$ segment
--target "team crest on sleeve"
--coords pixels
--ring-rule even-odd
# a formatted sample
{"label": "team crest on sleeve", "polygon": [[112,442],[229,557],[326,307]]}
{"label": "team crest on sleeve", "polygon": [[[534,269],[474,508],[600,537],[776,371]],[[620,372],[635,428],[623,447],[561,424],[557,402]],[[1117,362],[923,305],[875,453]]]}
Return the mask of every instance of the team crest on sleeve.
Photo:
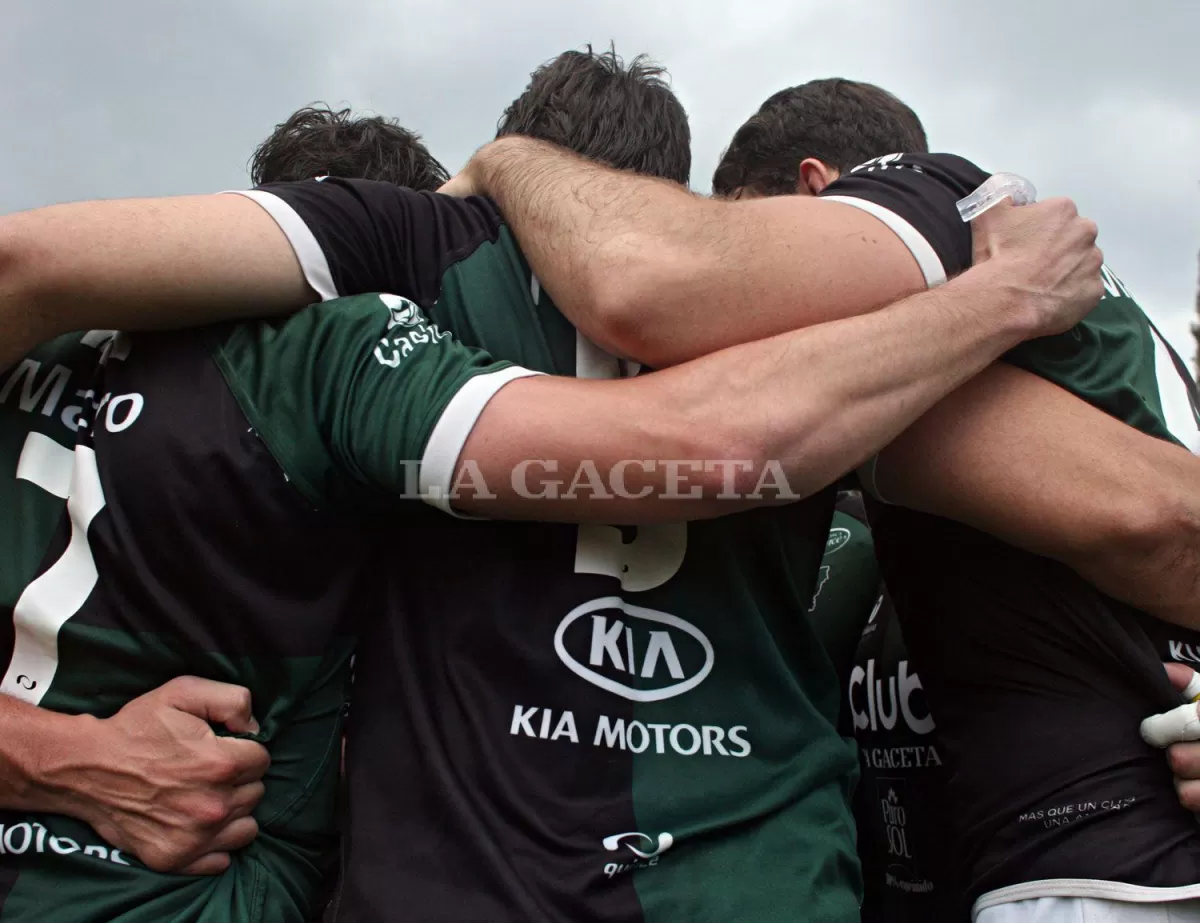
{"label": "team crest on sleeve", "polygon": [[851,533],[849,529],[842,527],[835,527],[830,530],[824,552],[827,555],[837,551],[849,543],[851,537]]}
{"label": "team crest on sleeve", "polygon": [[398,367],[401,361],[421,345],[435,343],[450,338],[449,332],[442,331],[434,324],[428,322],[418,306],[409,299],[389,294],[379,294],[379,298],[389,311],[387,333],[375,348],[374,355],[378,362],[392,368]]}
{"label": "team crest on sleeve", "polygon": [[424,321],[423,315],[417,305],[408,299],[398,296],[387,294],[380,294],[379,298],[389,310],[390,317],[388,326],[389,330],[397,326],[412,327],[416,326]]}

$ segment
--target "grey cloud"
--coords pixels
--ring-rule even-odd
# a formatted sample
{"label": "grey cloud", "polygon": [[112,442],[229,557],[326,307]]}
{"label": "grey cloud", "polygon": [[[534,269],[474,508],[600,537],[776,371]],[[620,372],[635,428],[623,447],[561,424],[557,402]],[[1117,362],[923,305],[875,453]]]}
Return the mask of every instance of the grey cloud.
{"label": "grey cloud", "polygon": [[[304,102],[323,100],[392,115],[424,134],[434,152],[453,170],[491,136],[502,108],[522,89],[533,66],[566,48],[613,39],[625,57],[645,51],[666,65],[693,122],[694,188],[706,192],[717,157],[735,128],[774,90],[817,77],[839,75],[878,82],[912,104],[926,122],[934,147],[962,152],[990,168],[1020,171],[1035,181],[1043,195],[1070,194],[1099,222],[1110,261],[1185,355],[1194,351],[1186,329],[1193,308],[1200,241],[1200,56],[1195,55],[1200,9],[1192,0],[1145,0],[1137,5],[1091,0],[1013,0],[1003,5],[936,0],[744,1],[738,5],[699,0],[685,6],[632,0],[600,0],[586,5],[534,0],[503,4],[458,0],[425,3],[360,0],[334,5],[307,0],[210,0],[201,6],[122,0],[101,4],[62,0],[7,0],[0,44],[0,212],[79,198],[198,192],[243,185],[249,152],[274,124]],[[1171,396],[1174,415],[1182,414],[1178,395]]]}

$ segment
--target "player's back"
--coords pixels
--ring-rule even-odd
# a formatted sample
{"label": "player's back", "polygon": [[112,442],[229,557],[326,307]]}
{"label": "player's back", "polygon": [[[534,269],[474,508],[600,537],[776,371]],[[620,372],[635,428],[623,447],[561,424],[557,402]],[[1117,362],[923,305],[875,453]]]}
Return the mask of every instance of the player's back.
{"label": "player's back", "polygon": [[0,920],[242,921],[307,919],[336,837],[337,754],[352,639],[349,621],[369,591],[369,548],[361,530],[314,511],[289,482],[257,434],[209,353],[209,333],[125,337],[99,331],[56,340],[0,376],[0,542],[7,564],[0,574],[1,646],[10,650],[2,690],[47,708],[104,717],[175,676],[191,674],[248,687],[272,763],[257,816],[262,833],[219,877],[158,875],[104,843],[90,827],[62,816],[7,814],[0,835]]}
{"label": "player's back", "polygon": [[[395,553],[394,596],[402,612],[363,628],[349,741],[350,821],[345,879],[334,917],[340,920],[500,921],[857,920],[858,876],[847,790],[854,771],[853,749],[836,734],[837,677],[805,617],[831,514],[832,495],[824,494],[786,508],[743,513],[713,521],[637,528],[459,521],[427,509]],[[540,289],[504,229],[460,255],[422,305],[441,328],[527,368],[582,377],[616,377],[620,364],[579,337]],[[561,493],[587,482],[587,472],[558,471]]]}
{"label": "player's back", "polygon": [[[1192,642],[1192,633],[1172,628],[1102,594],[1064,565],[1030,554],[954,522],[888,505],[872,507],[875,542],[911,655],[928,694],[949,771],[947,789],[971,899],[992,892],[981,905],[1050,894],[1161,900],[1152,889],[1193,885],[1200,862],[1200,838],[1193,818],[1178,806],[1165,759],[1139,739],[1140,719],[1179,704],[1160,665],[1170,652],[1166,637]],[[1066,334],[1025,343],[1007,359],[1056,383],[1112,415],[1156,437],[1175,441],[1164,422],[1154,367],[1154,340],[1144,313],[1115,277],[1105,268],[1106,296],[1084,322]],[[1072,879],[1075,883],[1042,890],[1047,879]],[[1101,894],[1097,882],[1119,882]],[[1020,892],[999,891],[1020,884]]]}

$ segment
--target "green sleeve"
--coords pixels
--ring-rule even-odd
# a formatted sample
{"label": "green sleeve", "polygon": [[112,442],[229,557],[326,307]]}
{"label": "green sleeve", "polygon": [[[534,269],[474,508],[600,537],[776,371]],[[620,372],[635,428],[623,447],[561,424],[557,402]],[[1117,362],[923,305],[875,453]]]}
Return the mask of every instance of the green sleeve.
{"label": "green sleeve", "polygon": [[243,410],[294,485],[318,508],[377,499],[421,497],[449,511],[448,496],[458,455],[478,417],[492,396],[510,381],[536,373],[493,359],[484,351],[467,347],[427,320],[415,303],[398,296],[374,293],[316,304],[281,322],[238,325],[221,335],[213,353]]}
{"label": "green sleeve", "polygon": [[1122,283],[1105,266],[1104,270],[1105,294],[1097,306],[1080,324],[1063,334],[1027,341],[1005,355],[1005,360],[1055,383],[1096,407],[1151,435],[1178,442],[1168,429],[1162,408],[1155,368],[1155,344],[1145,314]]}
{"label": "green sleeve", "polygon": [[815,633],[833,662],[840,677],[847,681],[859,639],[880,594],[881,579],[869,529],[857,519],[839,510],[834,515],[819,573],[809,617]]}

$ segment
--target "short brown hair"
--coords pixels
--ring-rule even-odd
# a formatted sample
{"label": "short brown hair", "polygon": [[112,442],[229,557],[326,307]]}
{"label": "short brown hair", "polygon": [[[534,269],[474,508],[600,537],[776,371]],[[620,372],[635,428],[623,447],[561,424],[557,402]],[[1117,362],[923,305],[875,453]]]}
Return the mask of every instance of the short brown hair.
{"label": "short brown hair", "polygon": [[743,187],[768,196],[795,192],[800,161],[813,157],[844,172],[872,158],[890,153],[923,153],[929,151],[925,131],[914,111],[896,97],[875,85],[838,78],[813,81],[774,93],[736,133],[713,175],[713,192],[724,197]]}
{"label": "short brown hair", "polygon": [[350,108],[335,110],[324,106],[315,105],[302,108],[278,125],[269,137],[256,149],[250,164],[251,181],[256,185],[273,182],[305,180],[324,175],[342,178],[361,178],[385,181],[419,190],[435,190],[449,179],[447,171],[430,153],[417,133],[403,127],[397,121],[377,116],[353,118]]}
{"label": "short brown hair", "polygon": [[626,67],[614,50],[596,54],[588,44],[585,51],[567,51],[536,69],[525,92],[507,108],[498,125],[497,136],[519,134],[555,143],[591,160],[614,167],[687,184],[691,167],[690,132],[684,108],[665,81],[666,71],[640,55]]}

